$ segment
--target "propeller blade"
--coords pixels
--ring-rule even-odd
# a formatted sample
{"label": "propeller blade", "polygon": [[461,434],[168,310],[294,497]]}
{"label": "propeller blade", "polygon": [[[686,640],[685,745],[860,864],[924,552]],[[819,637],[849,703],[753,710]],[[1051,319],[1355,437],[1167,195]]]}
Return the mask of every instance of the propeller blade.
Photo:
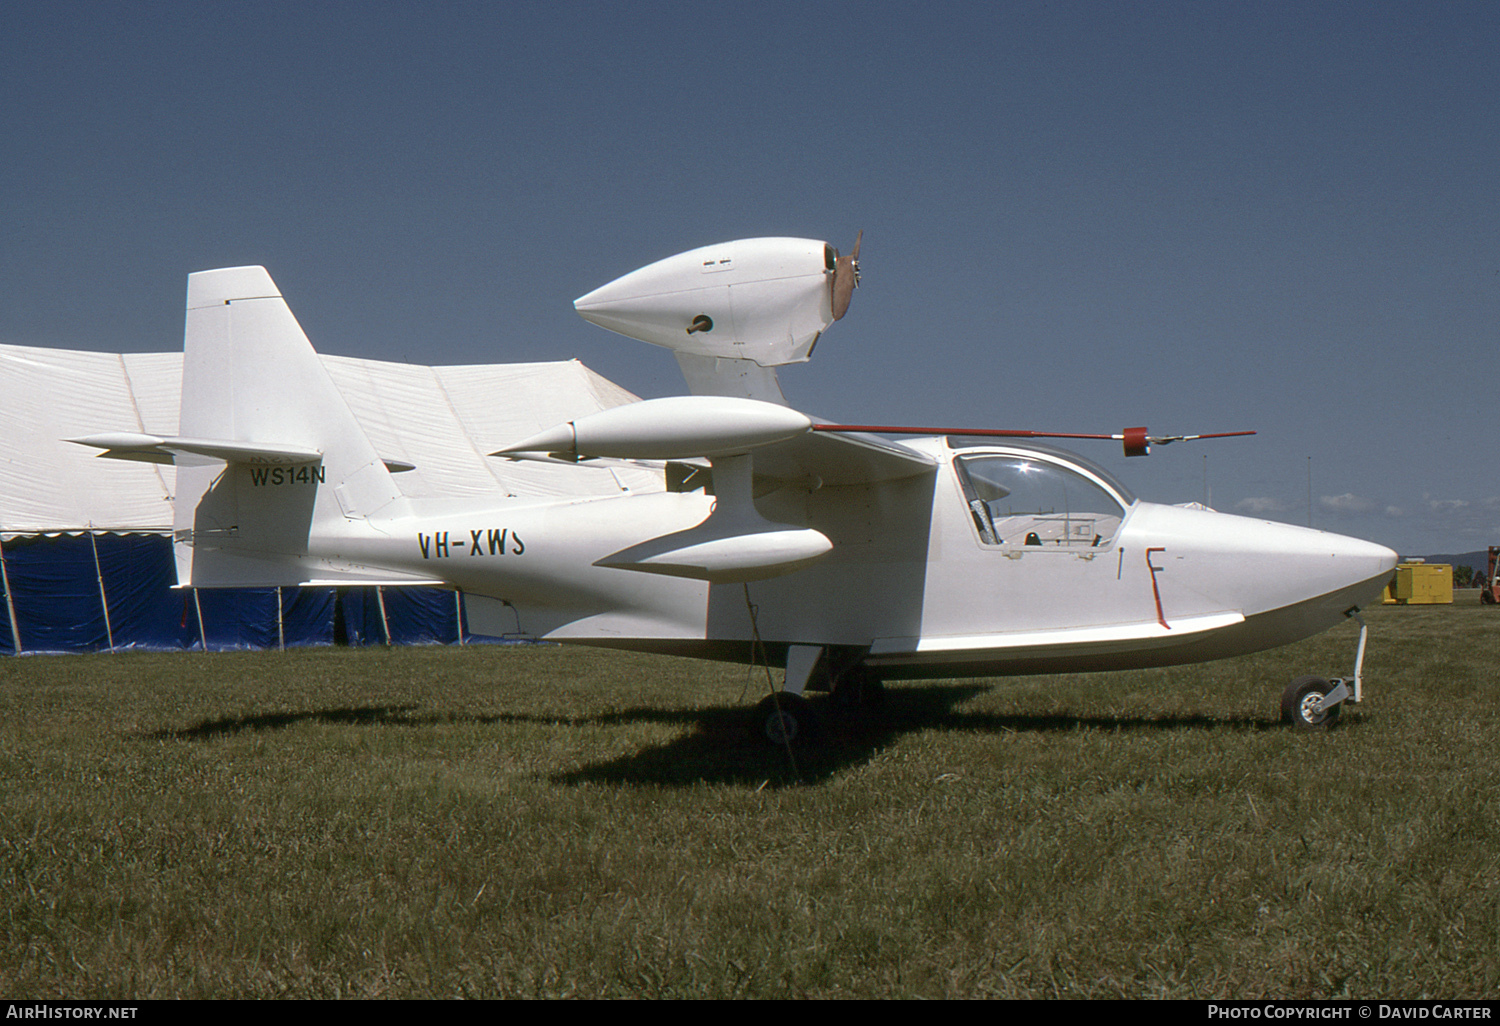
{"label": "propeller blade", "polygon": [[858,287],[860,274],[858,260],[862,236],[862,229],[858,232],[853,252],[847,256],[841,255],[837,257],[832,281],[832,299],[833,319],[836,321],[842,318],[848,310],[853,290]]}

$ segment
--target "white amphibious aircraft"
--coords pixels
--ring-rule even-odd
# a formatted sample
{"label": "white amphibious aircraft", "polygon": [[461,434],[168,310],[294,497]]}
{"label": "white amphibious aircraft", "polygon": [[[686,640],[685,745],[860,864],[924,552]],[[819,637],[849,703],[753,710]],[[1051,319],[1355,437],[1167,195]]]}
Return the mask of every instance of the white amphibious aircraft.
{"label": "white amphibious aircraft", "polygon": [[[877,700],[882,680],[1137,668],[1211,660],[1289,643],[1330,628],[1382,593],[1398,555],[1376,544],[1311,529],[1139,500],[1107,471],[1078,456],[1027,440],[1038,434],[950,429],[895,443],[877,435],[915,430],[825,424],[786,407],[774,368],[808,360],[819,334],[844,315],[859,274],[856,259],[818,241],[766,237],[701,248],[641,268],[576,300],[577,312],[597,325],[673,350],[694,395],[639,401],[580,418],[525,439],[496,439],[498,459],[647,461],[661,473],[660,490],[589,498],[412,499],[404,496],[388,463],[373,448],[264,268],[240,267],[192,273],[188,281],[180,437],[117,433],[74,439],[111,457],[176,463],[175,538],[180,586],[438,585],[461,590],[469,630],[479,634],[525,633],[558,641],[786,666],[784,689],[760,704],[758,723],[774,742],[809,737],[818,721],[803,692],[822,689],[855,704]],[[1284,716],[1300,728],[1330,725],[1346,699],[1360,700],[1363,620],[1353,678],[1299,677],[1283,694]],[[1114,436],[1134,455],[1181,437],[1151,438],[1141,427]]]}

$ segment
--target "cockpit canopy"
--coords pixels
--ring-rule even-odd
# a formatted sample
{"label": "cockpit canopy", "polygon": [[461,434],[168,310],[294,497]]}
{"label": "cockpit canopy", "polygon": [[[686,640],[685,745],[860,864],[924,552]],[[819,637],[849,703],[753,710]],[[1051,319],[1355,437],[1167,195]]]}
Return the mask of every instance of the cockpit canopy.
{"label": "cockpit canopy", "polygon": [[1041,448],[989,448],[956,456],[954,467],[981,543],[994,546],[1076,550],[1101,548],[1111,543],[1134,496],[1101,468],[1073,454]]}

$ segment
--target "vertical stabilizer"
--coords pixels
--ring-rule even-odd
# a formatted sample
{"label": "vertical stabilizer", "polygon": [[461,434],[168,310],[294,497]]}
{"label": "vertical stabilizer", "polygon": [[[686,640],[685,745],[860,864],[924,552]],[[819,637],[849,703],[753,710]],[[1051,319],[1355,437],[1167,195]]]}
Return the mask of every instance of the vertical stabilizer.
{"label": "vertical stabilizer", "polygon": [[[180,583],[199,585],[298,583],[313,533],[334,534],[384,508],[400,496],[397,488],[264,267],[250,266],[197,272],[188,279],[180,432],[183,437],[270,444],[314,451],[322,455],[319,462],[272,466],[265,462],[178,458],[175,525]],[[212,568],[249,565],[264,559],[286,571],[262,574],[216,571]]]}

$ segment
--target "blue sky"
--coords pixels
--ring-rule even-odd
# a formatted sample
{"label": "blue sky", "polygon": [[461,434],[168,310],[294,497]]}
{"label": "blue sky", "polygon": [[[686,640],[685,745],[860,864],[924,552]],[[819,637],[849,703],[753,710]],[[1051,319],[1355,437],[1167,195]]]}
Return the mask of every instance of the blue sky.
{"label": "blue sky", "polygon": [[1260,431],[1255,438],[1173,446],[1127,462],[1108,443],[1077,443],[1152,500],[1191,501],[1370,538],[1415,555],[1500,544],[1500,453],[1488,398],[1500,377],[1500,6],[1492,3],[379,3],[5,2],[0,11],[0,343],[116,351],[178,349],[187,272],[252,262],[267,266],[320,351],[421,364],[578,359],[645,397],[684,390],[670,354],[583,323],[570,301],[630,269],[693,246],[761,234],[825,238],[846,249],[862,227],[864,285],[808,365],[783,369],[783,388],[796,407],[834,420],[1073,431]]}

